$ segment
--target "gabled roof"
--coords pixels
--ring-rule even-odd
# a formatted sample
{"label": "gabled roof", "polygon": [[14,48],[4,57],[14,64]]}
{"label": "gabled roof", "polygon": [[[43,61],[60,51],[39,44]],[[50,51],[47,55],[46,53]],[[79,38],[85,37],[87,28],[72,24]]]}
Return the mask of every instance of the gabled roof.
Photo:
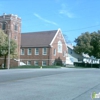
{"label": "gabled roof", "polygon": [[31,32],[25,33],[21,33],[21,47],[46,47],[50,46],[50,44],[54,37],[57,32],[57,30],[50,30],[52,31],[48,31],[36,32]]}
{"label": "gabled roof", "polygon": [[73,50],[74,48],[72,44],[67,44],[67,47]]}

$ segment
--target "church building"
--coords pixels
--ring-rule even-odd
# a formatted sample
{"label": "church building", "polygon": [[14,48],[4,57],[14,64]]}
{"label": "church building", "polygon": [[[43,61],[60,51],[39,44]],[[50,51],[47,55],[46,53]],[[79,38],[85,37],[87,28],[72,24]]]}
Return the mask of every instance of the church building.
{"label": "church building", "polygon": [[[56,61],[62,62],[62,64],[65,64],[66,61],[67,51],[68,53],[67,48],[66,42],[63,36],[61,29],[55,30],[44,31],[36,32],[21,33],[21,17],[20,19],[17,15],[9,14],[10,15],[2,14],[4,15],[0,16],[0,29],[1,29],[9,36],[10,34],[10,38],[15,40],[17,44],[17,48],[16,52],[18,55],[17,59],[11,59],[10,62],[10,67],[19,66],[21,62],[28,65],[39,66],[46,66],[53,65],[55,62]],[[3,58],[0,58],[0,64],[3,64]]]}

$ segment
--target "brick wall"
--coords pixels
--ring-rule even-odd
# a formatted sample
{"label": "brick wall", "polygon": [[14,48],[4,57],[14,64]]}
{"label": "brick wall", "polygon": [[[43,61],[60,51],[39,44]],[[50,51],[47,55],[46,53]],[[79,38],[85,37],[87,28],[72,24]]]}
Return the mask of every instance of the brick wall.
{"label": "brick wall", "polygon": [[[10,68],[15,67],[19,66],[18,65],[18,61],[13,60],[15,59],[10,59]],[[0,68],[3,68],[4,60],[4,58],[0,58]],[[6,60],[6,69],[8,65],[8,57]]]}
{"label": "brick wall", "polygon": [[[60,31],[54,40],[50,48],[49,46],[47,49],[47,55],[43,55],[42,53],[42,49],[44,48],[39,48],[39,55],[35,55],[35,48],[31,48],[32,50],[32,55],[28,55],[27,51],[28,53],[28,48],[23,48],[25,51],[24,55],[22,55],[20,56],[22,63],[23,61],[26,65],[27,63],[27,61],[31,61],[31,64],[34,65],[34,61],[38,61],[38,63],[41,67],[42,63],[42,61],[46,61],[47,65],[52,65],[56,59],[59,59],[63,62],[67,61],[66,60],[66,55],[65,57],[64,53],[67,53],[67,49],[66,44],[62,35]],[[58,42],[61,41],[62,45],[62,51],[60,54],[58,51]],[[56,49],[56,55],[54,55],[54,49]]]}
{"label": "brick wall", "polygon": [[[65,42],[63,36],[60,31],[59,32],[56,37],[53,43],[52,44],[50,52],[51,58],[53,63],[55,61],[53,60],[60,58],[62,61],[63,62],[67,61],[66,60],[66,55],[63,54],[66,53],[67,53],[67,47]],[[59,53],[58,50],[58,42],[61,41],[62,45],[62,53]],[[56,55],[54,55],[54,49],[56,49]]]}
{"label": "brick wall", "polygon": [[[42,63],[42,61],[46,61],[47,66],[48,64],[49,61],[47,60],[50,60],[49,55],[49,49],[51,48],[47,48],[47,54],[45,55],[43,55],[43,48],[39,48],[39,55],[35,55],[35,48],[31,48],[32,52],[32,54],[30,55],[28,55],[28,48],[23,48],[24,50],[24,55],[21,55],[20,57],[21,61],[25,63],[26,65],[27,63],[27,61],[31,61],[31,65],[34,65],[34,61],[38,61],[38,63],[41,67]],[[22,48],[21,47],[21,49],[22,49]]]}
{"label": "brick wall", "polygon": [[[11,14],[7,15],[3,14],[5,15],[0,16],[0,28],[2,29],[3,24],[5,24],[5,29],[3,29],[5,33],[5,34],[9,35],[10,33],[11,38],[15,40],[17,44],[16,54],[18,54],[18,59],[20,59],[20,46],[21,32],[21,20],[17,15],[13,15]],[[15,25],[17,25],[17,29],[15,31]]]}

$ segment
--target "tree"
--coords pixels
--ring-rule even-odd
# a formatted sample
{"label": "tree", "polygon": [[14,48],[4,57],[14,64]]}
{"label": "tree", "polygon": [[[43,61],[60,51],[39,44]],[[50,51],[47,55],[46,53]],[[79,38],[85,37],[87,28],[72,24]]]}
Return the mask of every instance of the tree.
{"label": "tree", "polygon": [[6,43],[7,35],[5,34],[4,33],[1,29],[0,31],[0,57],[3,56],[4,50],[3,49]]}
{"label": "tree", "polygon": [[100,31],[96,32],[89,33],[89,32],[82,33],[79,37],[75,39],[76,46],[74,47],[75,49],[74,48],[75,52],[77,52],[78,54],[82,54],[84,51],[84,53],[88,53],[90,56],[94,56],[98,58],[100,58]]}
{"label": "tree", "polygon": [[[0,31],[0,57],[4,57],[4,69],[6,66],[6,59],[8,55],[9,41],[9,39],[7,35],[1,30]],[[10,53],[11,55],[15,55],[15,50],[16,52],[17,45],[15,41],[11,39],[10,42]]]}
{"label": "tree", "polygon": [[93,55],[95,57],[100,58],[100,34],[95,32],[94,32],[90,34],[92,38],[91,37],[91,41],[90,46],[91,44],[93,48],[90,55]]}

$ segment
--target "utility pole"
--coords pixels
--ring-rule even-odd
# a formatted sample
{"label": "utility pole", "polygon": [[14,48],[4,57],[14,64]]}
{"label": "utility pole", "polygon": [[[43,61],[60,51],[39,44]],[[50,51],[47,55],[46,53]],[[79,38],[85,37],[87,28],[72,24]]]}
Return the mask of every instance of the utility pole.
{"label": "utility pole", "polygon": [[[10,41],[11,35],[10,37],[11,33],[9,31],[10,29],[8,31],[8,37],[9,35],[8,40],[8,67],[7,67],[9,70],[10,66]],[[11,27],[7,27],[9,28]]]}

